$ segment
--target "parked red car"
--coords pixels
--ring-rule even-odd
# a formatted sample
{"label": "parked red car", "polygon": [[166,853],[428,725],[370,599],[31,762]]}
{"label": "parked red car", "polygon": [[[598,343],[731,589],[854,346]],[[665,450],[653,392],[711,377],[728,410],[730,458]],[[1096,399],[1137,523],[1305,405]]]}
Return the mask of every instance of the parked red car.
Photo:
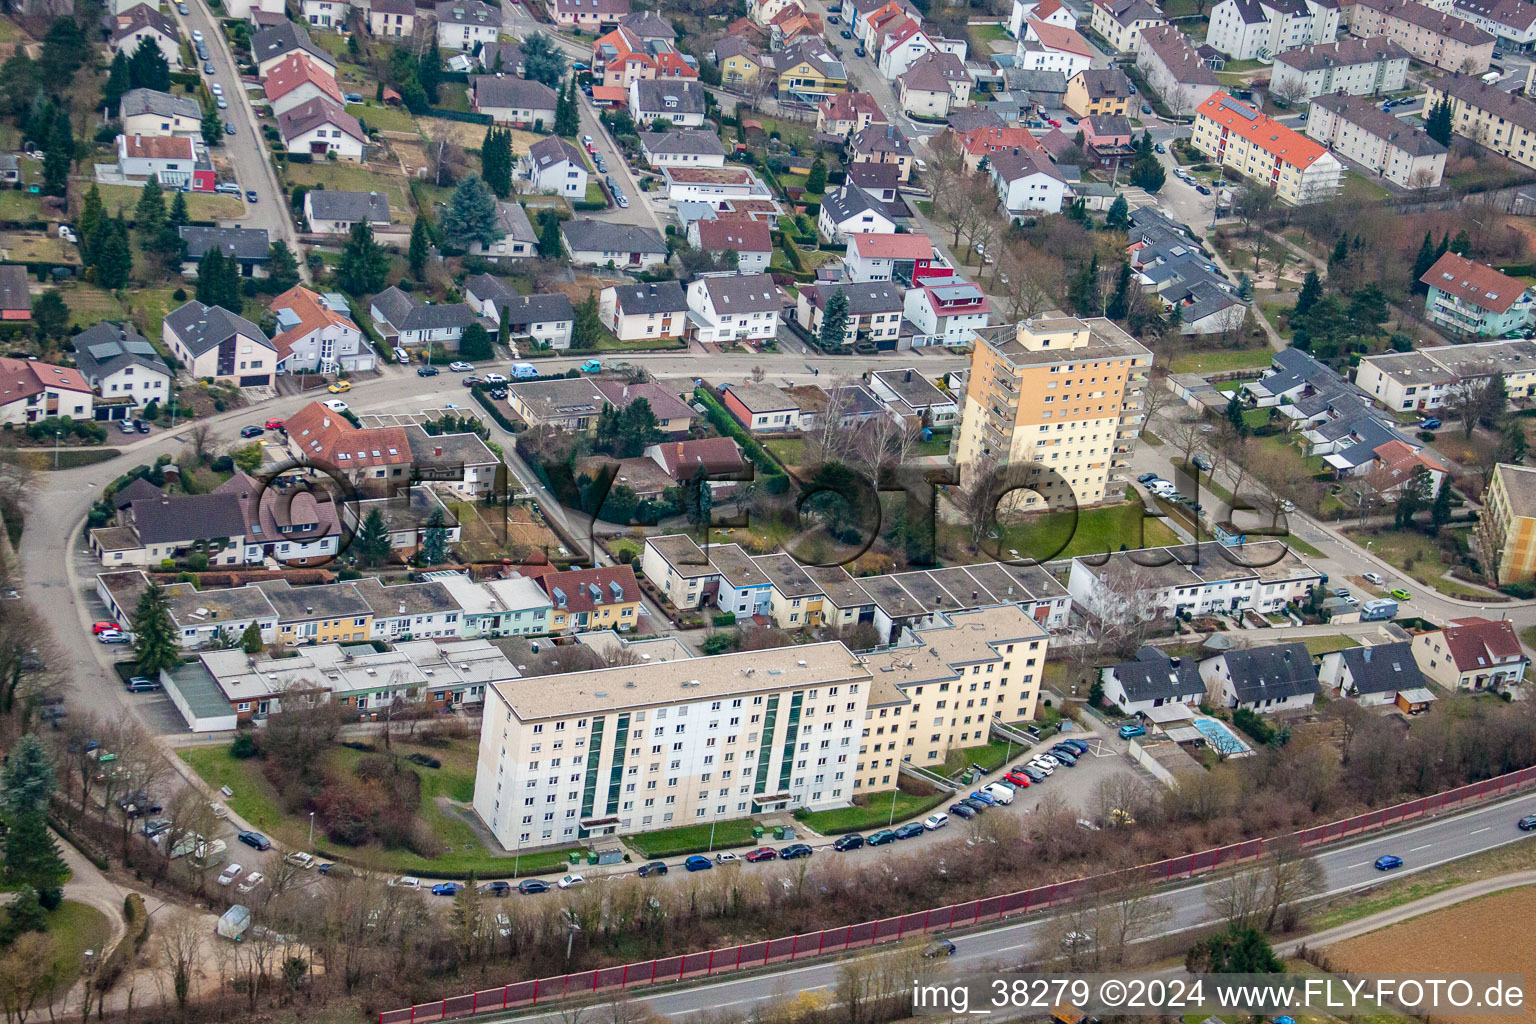
{"label": "parked red car", "polygon": [[749,862],[754,863],[764,861],[769,861],[777,859],[778,855],[776,850],[770,847],[765,846],[752,851],[746,854],[745,859]]}
{"label": "parked red car", "polygon": [[1010,771],[1005,777],[1006,781],[1020,788],[1027,788],[1030,784],[1029,779],[1021,773],[1014,771]]}
{"label": "parked red car", "polygon": [[276,418],[269,418],[264,425],[267,430],[279,430],[284,428],[284,420]]}
{"label": "parked red car", "polygon": [[108,621],[99,621],[92,624],[93,634],[99,635],[104,632],[119,630],[120,628],[116,622]]}

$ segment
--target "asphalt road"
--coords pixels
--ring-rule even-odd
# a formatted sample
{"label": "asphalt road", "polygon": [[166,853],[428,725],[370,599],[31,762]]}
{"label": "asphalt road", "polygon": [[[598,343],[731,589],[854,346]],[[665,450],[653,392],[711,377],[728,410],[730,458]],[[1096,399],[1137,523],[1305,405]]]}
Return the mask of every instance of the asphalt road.
{"label": "asphalt road", "polygon": [[[1324,875],[1326,896],[1374,885],[1383,877],[1372,865],[1377,856],[1390,853],[1402,857],[1405,863],[1394,875],[1409,874],[1527,837],[1514,826],[1520,815],[1536,812],[1536,792],[1416,826],[1325,850],[1316,855]],[[646,998],[641,990],[632,997],[656,1014],[671,1020],[686,1020],[693,1014],[725,1011],[742,1020],[755,1008],[778,1005],[799,992],[833,992],[841,969],[837,963],[817,962],[680,989]],[[1055,951],[1043,948],[1051,940],[1050,915],[1033,915],[953,937],[958,952],[945,962],[949,970],[1018,969],[1024,963]],[[1154,899],[1167,913],[1159,935],[1175,933],[1217,920],[1207,905],[1209,881],[1168,890]],[[569,1012],[520,1012],[477,1018],[489,1024],[516,1021],[563,1024],[571,1020]]]}
{"label": "asphalt road", "polygon": [[[222,119],[237,126],[235,136],[225,135],[223,145],[213,152],[228,161],[242,190],[255,189],[259,202],[247,205],[243,215],[237,222],[227,222],[226,226],[267,229],[271,241],[283,239],[296,254],[300,252],[295,232],[273,167],[262,144],[257,121],[230,49],[216,21],[209,13],[202,0],[189,0],[189,15],[180,15],[172,3],[168,9],[181,25],[184,36],[191,42],[193,30],[201,31],[216,72],[213,76],[203,75],[200,64],[196,71],[206,82],[219,84],[228,103],[228,109],[217,111]],[[300,259],[301,272],[307,277],[307,268]]]}

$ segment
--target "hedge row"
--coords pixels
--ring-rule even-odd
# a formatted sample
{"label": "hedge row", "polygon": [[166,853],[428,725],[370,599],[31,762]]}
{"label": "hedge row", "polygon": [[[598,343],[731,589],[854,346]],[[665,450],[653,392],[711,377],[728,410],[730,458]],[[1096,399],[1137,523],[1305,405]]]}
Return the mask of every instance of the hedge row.
{"label": "hedge row", "polygon": [[486,114],[451,110],[433,107],[421,112],[412,111],[419,116],[427,116],[442,119],[474,124],[489,125],[494,123],[493,116]]}
{"label": "hedge row", "polygon": [[700,386],[695,389],[695,399],[705,405],[707,418],[722,435],[732,437],[744,450],[763,475],[762,483],[766,494],[782,494],[788,489],[789,481],[783,469],[759,442],[734,419],[708,388]]}

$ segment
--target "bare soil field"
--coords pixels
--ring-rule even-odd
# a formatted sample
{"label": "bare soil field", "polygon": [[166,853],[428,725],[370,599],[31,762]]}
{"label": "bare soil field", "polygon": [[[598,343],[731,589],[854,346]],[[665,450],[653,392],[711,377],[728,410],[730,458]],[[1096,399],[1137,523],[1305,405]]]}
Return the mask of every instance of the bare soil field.
{"label": "bare soil field", "polygon": [[[1536,887],[1506,891],[1425,915],[1323,949],[1334,970],[1422,977],[1430,973],[1472,972],[1536,974],[1536,937],[1529,926],[1536,909]],[[1435,1024],[1469,1024],[1490,1019],[1485,1014],[1434,1014]],[[1528,999],[1522,1014],[1498,1019],[1536,1024],[1536,1010]]]}

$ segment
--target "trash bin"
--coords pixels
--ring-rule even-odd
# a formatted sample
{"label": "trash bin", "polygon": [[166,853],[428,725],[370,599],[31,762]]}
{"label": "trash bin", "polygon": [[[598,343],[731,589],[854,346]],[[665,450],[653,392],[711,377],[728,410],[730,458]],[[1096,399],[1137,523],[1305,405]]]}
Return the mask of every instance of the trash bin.
{"label": "trash bin", "polygon": [[783,840],[784,836],[784,830],[783,826],[775,826],[773,832],[775,840]]}
{"label": "trash bin", "polygon": [[576,865],[580,864],[582,856],[579,851],[574,851],[568,854],[568,863],[572,865]]}
{"label": "trash bin", "polygon": [[796,834],[794,828],[791,826],[785,826],[782,830],[782,834],[779,838],[786,840],[792,840],[796,839]]}
{"label": "trash bin", "polygon": [[589,851],[586,856],[587,863],[594,866],[598,864],[599,858],[597,851]]}
{"label": "trash bin", "polygon": [[752,837],[755,839],[761,839],[764,834],[764,829],[761,827],[752,827]]}

